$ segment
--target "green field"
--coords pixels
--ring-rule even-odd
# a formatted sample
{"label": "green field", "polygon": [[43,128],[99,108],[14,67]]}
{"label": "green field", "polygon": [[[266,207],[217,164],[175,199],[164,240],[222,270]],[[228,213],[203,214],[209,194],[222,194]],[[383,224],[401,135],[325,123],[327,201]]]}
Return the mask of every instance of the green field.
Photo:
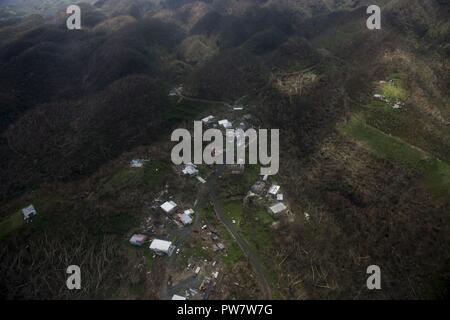
{"label": "green field", "polygon": [[413,168],[424,174],[423,180],[424,184],[436,198],[450,199],[450,166],[448,163],[438,160],[427,152],[420,149],[396,137],[386,134],[378,129],[367,124],[362,116],[354,116],[348,123],[340,128],[343,133],[352,138],[365,143],[376,155],[391,161],[397,162]]}
{"label": "green field", "polygon": [[5,238],[12,232],[23,225],[23,217],[20,211],[18,211],[15,213],[10,215],[3,218],[0,222],[0,240],[2,240]]}

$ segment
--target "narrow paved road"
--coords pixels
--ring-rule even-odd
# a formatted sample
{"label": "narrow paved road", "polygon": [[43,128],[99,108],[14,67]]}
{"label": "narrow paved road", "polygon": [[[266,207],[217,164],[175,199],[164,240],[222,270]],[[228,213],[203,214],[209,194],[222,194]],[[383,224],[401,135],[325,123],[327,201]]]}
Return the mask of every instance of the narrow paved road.
{"label": "narrow paved road", "polygon": [[[222,224],[223,224],[244,253],[255,272],[257,279],[262,291],[264,292],[266,299],[272,299],[272,292],[264,270],[263,265],[257,256],[244,238],[241,236],[236,228],[229,218],[225,214],[216,190],[217,182],[217,178],[220,174],[223,168],[222,166],[218,166],[214,174],[209,177],[206,186],[209,192],[209,197],[215,211],[216,215]],[[231,104],[227,102],[218,100],[210,100],[185,96],[178,92],[178,97],[188,100],[193,101],[215,104],[222,104],[232,110]]]}
{"label": "narrow paved road", "polygon": [[186,96],[180,93],[178,93],[177,96],[181,98],[189,101],[200,102],[211,104],[221,104],[227,107],[228,108],[232,109],[232,105],[229,103],[225,101],[217,100],[211,100],[193,97]]}
{"label": "narrow paved road", "polygon": [[272,299],[272,292],[263,267],[262,263],[244,238],[239,233],[232,221],[225,215],[221,202],[217,194],[216,185],[217,187],[217,178],[223,168],[219,166],[214,174],[209,177],[208,181],[208,185],[210,200],[214,208],[216,214],[218,218],[238,244],[250,263],[255,272],[255,274],[266,299]]}

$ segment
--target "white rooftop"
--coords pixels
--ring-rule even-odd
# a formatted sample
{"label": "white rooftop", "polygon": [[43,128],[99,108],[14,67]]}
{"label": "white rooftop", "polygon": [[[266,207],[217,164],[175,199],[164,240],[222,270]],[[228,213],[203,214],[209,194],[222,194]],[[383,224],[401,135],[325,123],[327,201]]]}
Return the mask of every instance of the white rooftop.
{"label": "white rooftop", "polygon": [[155,239],[154,239],[150,245],[149,249],[164,252],[170,252],[172,246],[172,242],[163,240]]}
{"label": "white rooftop", "polygon": [[166,202],[160,206],[162,210],[163,209],[166,213],[169,213],[173,211],[177,206],[177,204],[176,203],[172,201],[167,201],[169,202]]}
{"label": "white rooftop", "polygon": [[218,121],[218,124],[222,126],[226,129],[230,128],[232,127],[232,123],[226,119]]}
{"label": "white rooftop", "polygon": [[280,190],[281,187],[278,185],[272,185],[269,190],[269,192],[268,190],[269,194],[273,195],[277,195]]}
{"label": "white rooftop", "polygon": [[201,121],[206,124],[207,123],[208,123],[214,120],[215,118],[214,116],[210,115],[210,116],[203,118]]}
{"label": "white rooftop", "polygon": [[182,170],[183,174],[188,175],[195,175],[199,172],[196,168],[196,166],[190,163],[188,164],[186,164],[184,169]]}
{"label": "white rooftop", "polygon": [[274,214],[278,214],[286,210],[287,209],[286,205],[283,204],[285,203],[277,203],[269,208],[270,211]]}
{"label": "white rooftop", "polygon": [[23,217],[24,215],[24,220],[27,220],[33,216],[37,214],[37,212],[32,204],[27,207],[22,209]]}
{"label": "white rooftop", "polygon": [[187,300],[185,297],[181,296],[175,294],[174,296],[173,294],[172,300]]}

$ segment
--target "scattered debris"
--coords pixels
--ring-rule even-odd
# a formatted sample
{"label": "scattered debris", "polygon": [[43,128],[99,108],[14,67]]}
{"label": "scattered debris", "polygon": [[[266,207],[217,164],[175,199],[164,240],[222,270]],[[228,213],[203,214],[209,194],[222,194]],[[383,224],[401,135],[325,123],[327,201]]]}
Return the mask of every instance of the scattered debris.
{"label": "scattered debris", "polygon": [[163,240],[155,239],[154,239],[150,245],[149,249],[153,251],[157,254],[160,255],[164,255],[171,256],[175,248],[176,247],[172,245],[172,242]]}
{"label": "scattered debris", "polygon": [[146,159],[133,159],[130,163],[130,167],[133,168],[142,168],[144,166],[145,162],[146,162],[150,161]]}
{"label": "scattered debris", "polygon": [[244,173],[245,169],[245,165],[243,164],[234,164],[227,166],[230,171],[231,174],[235,175],[239,175]]}
{"label": "scattered debris", "polygon": [[171,90],[170,89],[169,96],[179,96],[181,95],[183,90],[183,86],[181,85],[180,85],[176,87]]}
{"label": "scattered debris", "polygon": [[308,212],[307,214],[305,211],[304,215],[306,220],[309,221],[310,220],[310,216]]}
{"label": "scattered debris", "polygon": [[398,100],[393,101],[390,99],[380,94],[374,94],[374,96],[373,97],[390,105],[394,109],[401,109],[403,106],[404,108],[404,102],[401,101],[397,99]]}
{"label": "scattered debris", "polygon": [[204,125],[209,125],[215,122],[215,117],[211,115],[207,117],[206,117],[201,120]]}
{"label": "scattered debris", "polygon": [[224,129],[228,129],[232,128],[232,123],[226,119],[218,121],[218,124],[224,128]]}
{"label": "scattered debris", "polygon": [[202,178],[203,177],[197,176],[197,179],[200,183],[205,184],[206,182],[207,181]]}
{"label": "scattered debris", "polygon": [[134,234],[129,241],[130,243],[131,244],[135,246],[143,246],[148,239],[149,238],[145,235],[141,234]]}
{"label": "scattered debris", "polygon": [[29,205],[28,207],[22,209],[23,217],[24,215],[24,220],[26,221],[33,217],[33,216],[37,215],[37,211],[35,209],[33,205]]}
{"label": "scattered debris", "polygon": [[189,164],[186,164],[184,169],[182,171],[184,175],[187,175],[192,176],[197,175],[199,171],[198,172],[197,166],[191,163],[187,163]]}
{"label": "scattered debris", "polygon": [[401,109],[404,105],[405,104],[399,101],[395,103],[392,107],[394,109]]}
{"label": "scattered debris", "polygon": [[263,181],[258,181],[251,187],[251,191],[256,194],[261,194],[266,186],[265,182]]}

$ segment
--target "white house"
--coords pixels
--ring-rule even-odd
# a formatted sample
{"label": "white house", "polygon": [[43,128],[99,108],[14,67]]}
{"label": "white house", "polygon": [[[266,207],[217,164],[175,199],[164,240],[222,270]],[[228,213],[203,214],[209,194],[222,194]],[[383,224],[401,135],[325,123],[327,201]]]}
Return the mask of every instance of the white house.
{"label": "white house", "polygon": [[149,248],[157,254],[160,255],[164,255],[171,256],[175,248],[176,247],[172,245],[172,242],[163,240],[155,239],[151,242],[151,243]]}
{"label": "white house", "polygon": [[24,220],[28,220],[29,219],[37,214],[37,212],[32,204],[27,207],[22,209],[22,213],[24,217]]}
{"label": "white house", "polygon": [[166,213],[171,213],[176,209],[177,205],[176,203],[172,201],[168,201],[161,205],[160,208]]}
{"label": "white house", "polygon": [[283,202],[282,204],[281,202],[274,205],[269,208],[269,213],[270,213],[275,216],[276,216],[282,213],[287,210],[286,204],[285,206]]}

